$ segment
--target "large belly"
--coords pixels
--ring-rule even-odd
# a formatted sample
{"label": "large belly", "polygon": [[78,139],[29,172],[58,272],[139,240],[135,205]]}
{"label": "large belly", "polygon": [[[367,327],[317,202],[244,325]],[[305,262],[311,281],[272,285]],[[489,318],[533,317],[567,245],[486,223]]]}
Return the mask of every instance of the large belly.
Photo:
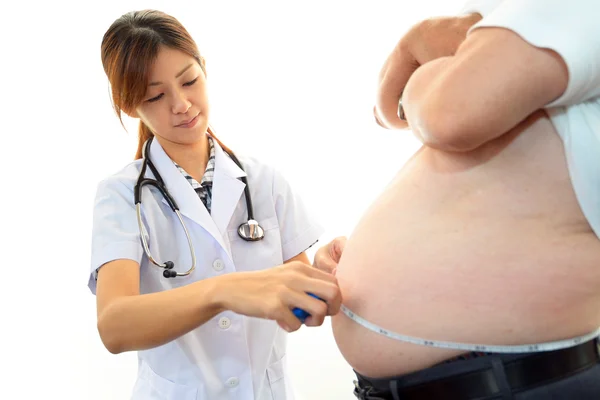
{"label": "large belly", "polygon": [[[410,160],[366,213],[348,240],[337,274],[346,306],[359,315],[382,327],[402,334],[435,340],[493,344],[520,344],[560,339],[586,333],[600,325],[600,244],[582,215],[571,186],[561,143],[548,120],[538,116],[512,133],[471,154],[452,154],[424,148]],[[334,336],[344,357],[359,372],[372,377],[396,375],[429,366],[459,353],[395,341],[363,328],[341,313],[333,319]]]}

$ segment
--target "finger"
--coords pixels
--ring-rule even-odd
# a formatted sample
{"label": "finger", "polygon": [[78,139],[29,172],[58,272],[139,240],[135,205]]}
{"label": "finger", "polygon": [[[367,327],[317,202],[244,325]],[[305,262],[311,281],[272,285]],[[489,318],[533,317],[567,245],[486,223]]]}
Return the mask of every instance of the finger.
{"label": "finger", "polygon": [[277,322],[280,327],[288,332],[293,332],[297,330],[302,326],[302,322],[298,319],[288,307],[287,305],[282,307],[277,319],[276,318]]}
{"label": "finger", "polygon": [[[339,311],[342,301],[341,291],[337,283],[337,278],[335,283],[331,283],[315,280],[310,281],[308,286],[304,290],[305,292],[314,294],[325,303],[327,308],[326,315],[335,315]],[[329,275],[335,278],[334,275]]]}
{"label": "finger", "polygon": [[378,118],[377,106],[374,106],[373,109],[373,113],[376,124],[383,128],[387,128],[386,127],[381,121],[379,117]]}
{"label": "finger", "polygon": [[288,327],[288,326],[283,323],[279,321],[277,321],[277,323],[281,328],[282,329],[288,332],[292,331],[290,330],[292,329]]}
{"label": "finger", "polygon": [[328,308],[327,315],[330,316],[337,315],[340,310],[343,300],[341,291],[338,286],[333,297],[327,302]]}
{"label": "finger", "polygon": [[330,274],[332,270],[337,264],[332,258],[330,254],[331,250],[329,248],[327,253],[323,251],[316,254],[314,267],[322,271]]}
{"label": "finger", "polygon": [[[294,291],[288,292],[287,301],[286,301],[289,305],[290,311],[297,307],[305,311],[313,317],[311,323],[321,325],[328,311],[328,305],[323,301],[311,296],[307,293],[302,293]],[[298,321],[300,321],[297,317]]]}
{"label": "finger", "polygon": [[327,315],[334,315],[338,313],[342,302],[341,292],[336,277],[330,273],[326,273],[315,268],[310,267],[306,268],[305,264],[300,264],[296,266],[300,274],[293,274],[287,282],[288,287],[300,293],[312,293],[327,303]]}
{"label": "finger", "polygon": [[305,320],[304,325],[311,327],[315,327],[323,325],[325,319],[325,315],[322,315],[324,316],[318,318],[312,315],[309,315]]}
{"label": "finger", "polygon": [[330,254],[332,259],[336,264],[339,263],[341,257],[346,243],[347,239],[346,237],[338,237],[332,242],[332,246],[330,248]]}
{"label": "finger", "polygon": [[304,324],[304,325],[312,327],[321,326],[324,322],[326,315],[327,317],[327,313],[328,307],[327,309],[326,303],[320,302],[325,305],[324,312],[320,313],[309,313],[310,315],[305,319]]}
{"label": "finger", "polygon": [[[326,260],[328,257],[319,256],[324,258],[325,261],[319,261],[315,264],[320,264],[322,268],[317,268],[304,264],[298,267],[298,271],[302,274],[309,278],[337,284],[336,278],[331,275],[331,269],[336,265],[330,260]],[[299,290],[303,288],[294,287]]]}
{"label": "finger", "polygon": [[398,117],[398,103],[405,86],[408,81],[415,70],[419,67],[418,63],[410,52],[405,40],[401,40],[391,53],[388,59],[385,70],[382,74],[379,83],[376,99],[376,116],[384,127],[391,129],[402,129],[408,127],[407,123]]}

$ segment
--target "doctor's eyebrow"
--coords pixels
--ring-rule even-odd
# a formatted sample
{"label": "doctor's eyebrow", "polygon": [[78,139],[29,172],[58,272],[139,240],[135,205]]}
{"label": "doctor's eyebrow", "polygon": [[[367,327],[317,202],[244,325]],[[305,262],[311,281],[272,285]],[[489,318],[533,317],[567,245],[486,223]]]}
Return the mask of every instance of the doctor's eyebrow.
{"label": "doctor's eyebrow", "polygon": [[[191,63],[188,65],[175,76],[175,78],[178,78],[194,64],[192,63]],[[156,86],[162,84],[162,82],[152,82],[148,84],[150,85],[148,86]]]}

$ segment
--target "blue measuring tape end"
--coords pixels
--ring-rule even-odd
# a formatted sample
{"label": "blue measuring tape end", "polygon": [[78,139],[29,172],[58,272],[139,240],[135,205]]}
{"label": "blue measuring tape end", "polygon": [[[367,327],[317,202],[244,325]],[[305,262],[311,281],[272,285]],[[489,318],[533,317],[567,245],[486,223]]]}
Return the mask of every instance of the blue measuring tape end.
{"label": "blue measuring tape end", "polygon": [[[303,323],[305,322],[306,318],[307,318],[311,315],[309,313],[299,308],[294,308],[292,311],[295,316]],[[322,299],[311,293],[307,294],[315,298],[323,301]]]}

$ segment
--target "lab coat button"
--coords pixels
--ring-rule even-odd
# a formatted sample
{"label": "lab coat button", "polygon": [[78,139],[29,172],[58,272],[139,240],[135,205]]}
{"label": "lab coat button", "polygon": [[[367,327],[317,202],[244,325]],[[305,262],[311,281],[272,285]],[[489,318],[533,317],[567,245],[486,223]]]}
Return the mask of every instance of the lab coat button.
{"label": "lab coat button", "polygon": [[239,385],[239,379],[236,377],[230,377],[226,382],[227,386],[231,388],[233,388]]}
{"label": "lab coat button", "polygon": [[213,262],[213,269],[216,271],[222,271],[224,268],[224,262],[220,259],[218,259]]}
{"label": "lab coat button", "polygon": [[220,328],[222,329],[226,329],[230,327],[231,325],[231,321],[229,318],[225,317],[221,317],[218,322]]}

